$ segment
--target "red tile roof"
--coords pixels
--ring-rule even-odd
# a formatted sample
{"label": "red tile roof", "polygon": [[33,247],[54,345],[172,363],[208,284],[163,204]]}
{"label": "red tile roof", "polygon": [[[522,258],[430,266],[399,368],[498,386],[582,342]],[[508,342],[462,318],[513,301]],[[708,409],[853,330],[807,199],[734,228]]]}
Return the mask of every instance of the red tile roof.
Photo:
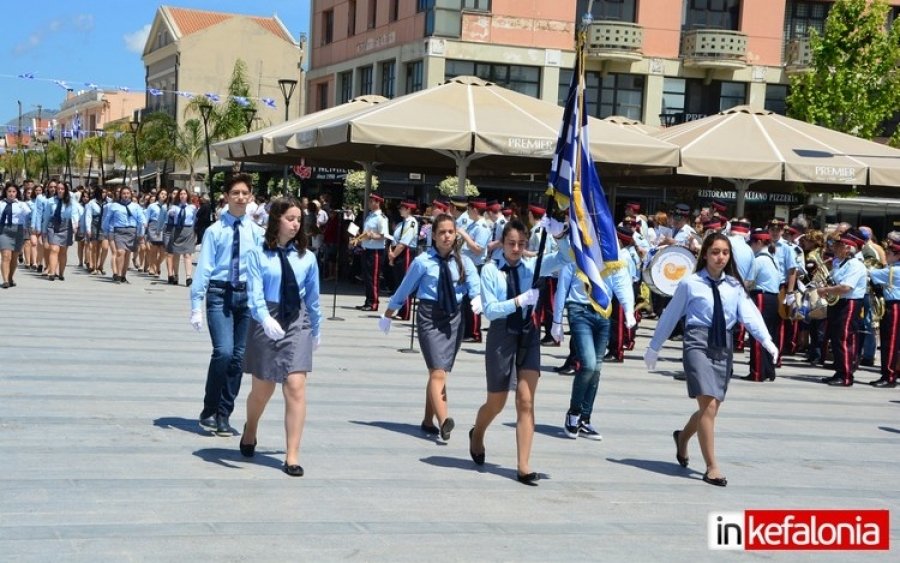
{"label": "red tile roof", "polygon": [[172,16],[175,24],[183,37],[221,23],[235,17],[246,17],[252,20],[265,30],[286,41],[293,43],[293,38],[288,34],[274,17],[244,16],[240,14],[224,13],[168,6],[167,9]]}

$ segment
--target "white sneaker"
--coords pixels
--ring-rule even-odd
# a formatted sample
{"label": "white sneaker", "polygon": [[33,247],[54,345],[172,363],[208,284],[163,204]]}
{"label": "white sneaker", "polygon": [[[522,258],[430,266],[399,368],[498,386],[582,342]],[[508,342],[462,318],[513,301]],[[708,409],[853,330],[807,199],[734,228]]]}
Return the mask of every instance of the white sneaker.
{"label": "white sneaker", "polygon": [[567,437],[574,439],[578,438],[580,420],[578,415],[567,414],[564,424],[564,432]]}
{"label": "white sneaker", "polygon": [[602,435],[599,434],[589,422],[585,421],[580,421],[578,427],[578,434],[583,437],[594,440],[598,441],[602,441]]}

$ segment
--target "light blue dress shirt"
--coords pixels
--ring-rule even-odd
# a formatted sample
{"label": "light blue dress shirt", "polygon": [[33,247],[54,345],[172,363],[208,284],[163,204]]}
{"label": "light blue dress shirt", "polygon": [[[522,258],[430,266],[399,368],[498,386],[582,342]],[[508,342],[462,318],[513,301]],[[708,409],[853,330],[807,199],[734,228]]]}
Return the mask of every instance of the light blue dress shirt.
{"label": "light blue dress shirt", "polygon": [[457,230],[465,230],[471,221],[466,212],[463,212],[456,220]]}
{"label": "light blue dress shirt", "polygon": [[755,281],[754,289],[767,293],[778,293],[780,284],[781,276],[774,257],[764,248],[755,255],[752,272],[747,281]]}
{"label": "light blue dress shirt", "polygon": [[31,220],[31,227],[32,231],[38,232],[43,230],[43,217],[44,207],[49,199],[41,193],[32,201],[34,203]]}
{"label": "light blue dress shirt", "polygon": [[[502,233],[508,221],[504,216],[495,221],[491,228],[491,235],[490,242],[501,241],[502,239]],[[492,251],[490,258],[494,260],[499,259],[502,255],[503,250],[501,245]],[[530,246],[530,240],[529,242],[529,248]]]}
{"label": "light blue dress shirt", "polygon": [[[400,309],[410,294],[416,290],[416,297],[420,300],[438,301],[438,284],[440,269],[440,259],[435,248],[430,248],[415,258],[400,285],[389,301],[388,308],[395,311]],[[466,274],[465,284],[460,285],[458,281],[460,277],[458,268],[454,259],[449,260],[449,267],[454,286],[457,303],[461,303],[466,294],[471,298],[481,294],[481,287],[480,280],[477,270],[472,262],[468,257],[462,256],[461,260]]]}
{"label": "light blue dress shirt", "polygon": [[55,197],[46,201],[43,207],[42,225],[41,229],[44,233],[50,227],[58,205],[63,205],[61,213],[61,220],[70,222],[73,228],[78,222],[79,218],[77,208],[73,199],[68,206],[61,203],[58,197]]}
{"label": "light blue dress shirt", "polygon": [[397,223],[394,230],[393,235],[395,244],[402,244],[409,248],[415,250],[417,246],[418,234],[418,224],[414,217],[409,217]]}
{"label": "light blue dress shirt", "polygon": [[160,219],[167,214],[164,207],[157,202],[154,202],[147,207],[145,215],[146,223],[146,231],[150,236],[159,237],[161,236],[163,229],[164,221]]}
{"label": "light blue dress shirt", "polygon": [[[16,200],[10,203],[5,197],[0,203],[0,217],[3,217],[3,213],[5,212],[7,206],[11,206],[12,209],[11,214],[13,225],[19,225],[28,226],[30,210],[26,202],[23,202]],[[0,227],[5,227],[7,223],[3,223]]]}
{"label": "light blue dress shirt", "polygon": [[873,284],[883,286],[883,294],[885,300],[900,300],[900,263],[893,263],[884,268],[873,270],[869,273]]}
{"label": "light blue dress shirt", "polygon": [[[714,300],[708,272],[704,269],[682,279],[676,287],[673,297],[665,308],[649,345],[651,349],[659,351],[681,317],[685,318],[685,327],[697,326],[712,327]],[[738,322],[742,323],[756,340],[761,342],[772,341],[760,312],[749,298],[740,282],[731,276],[725,276],[725,280],[718,286],[726,323],[726,330],[730,330]]]}
{"label": "light blue dress shirt", "polygon": [[[562,322],[563,313],[567,303],[575,303],[585,305],[590,303],[585,284],[576,274],[577,265],[573,262],[568,262],[559,273],[559,284],[557,288],[554,305],[554,322],[558,324]],[[634,313],[634,294],[629,272],[624,268],[620,268],[602,279],[607,289],[607,293],[612,292],[622,305],[625,313]]]}
{"label": "light blue dress shirt", "polygon": [[144,216],[144,209],[137,203],[131,200],[127,205],[120,202],[114,202],[107,205],[101,225],[103,232],[110,234],[119,228],[136,228],[137,236],[143,236]]}
{"label": "light blue dress shirt", "polygon": [[196,218],[197,208],[188,203],[189,204],[173,204],[169,206],[167,217],[167,226],[177,227],[178,219],[183,206],[185,212],[184,222],[183,227],[193,227]]}
{"label": "light blue dress shirt", "polygon": [[849,257],[838,266],[833,269],[831,274],[832,278],[836,285],[847,285],[852,289],[848,292],[840,296],[841,298],[852,299],[862,299],[867,292],[868,272],[863,262],[852,257]]}
{"label": "light blue dress shirt", "polygon": [[754,261],[754,253],[742,235],[729,235],[728,238],[731,244],[733,258],[738,272],[743,280],[751,280],[752,272]]}
{"label": "light blue dress shirt", "polygon": [[[367,214],[363,224],[363,232],[369,231],[378,233],[384,236],[389,235],[388,225],[388,221],[380,209]],[[384,249],[386,240],[384,238],[380,239],[366,239],[361,242],[361,247],[365,249],[374,250]]]}
{"label": "light blue dress shirt", "polygon": [[[238,219],[225,210],[218,221],[209,226],[204,234],[197,265],[194,271],[190,294],[192,311],[201,309],[210,280],[225,282],[230,281],[234,225]],[[247,260],[250,252],[262,247],[265,234],[262,228],[255,224],[248,216],[244,215],[238,228],[240,240],[239,265],[239,281],[248,282],[247,273],[248,269]]]}
{"label": "light blue dress shirt", "polygon": [[[277,252],[259,248],[252,249],[247,255],[248,306],[252,317],[259,323],[270,316],[267,302],[280,303],[281,279],[281,263]],[[306,307],[314,337],[319,337],[322,317],[319,305],[319,277],[318,264],[314,253],[308,250],[301,255],[293,250],[288,252],[287,259],[293,271],[299,287],[300,296]],[[247,222],[253,223],[248,217]]]}
{"label": "light blue dress shirt", "polygon": [[686,246],[690,246],[691,240],[696,237],[696,233],[693,228],[688,225],[684,225],[681,229],[674,233],[673,239],[677,243]]}
{"label": "light blue dress shirt", "polygon": [[782,239],[776,242],[776,251],[774,256],[779,269],[782,284],[786,283],[790,270],[797,268],[795,256],[788,243]]}
{"label": "light blue dress shirt", "polygon": [[[507,299],[507,284],[506,273],[500,270],[507,264],[504,254],[500,259],[487,262],[484,266],[481,273],[481,290],[484,314],[489,320],[504,318],[515,312],[517,308],[513,299]],[[568,255],[569,247],[566,237],[560,240],[559,251],[545,254],[541,266],[541,275],[557,272],[571,260]],[[519,278],[519,287],[521,292],[532,289],[536,257],[524,257],[519,261],[520,267],[516,268]]]}
{"label": "light blue dress shirt", "polygon": [[483,250],[479,253],[474,252],[464,243],[462,247],[462,254],[470,258],[475,265],[479,266],[484,264],[487,256],[487,246],[490,241],[491,235],[491,231],[484,219],[481,218],[476,221],[470,221],[465,228],[468,234]]}

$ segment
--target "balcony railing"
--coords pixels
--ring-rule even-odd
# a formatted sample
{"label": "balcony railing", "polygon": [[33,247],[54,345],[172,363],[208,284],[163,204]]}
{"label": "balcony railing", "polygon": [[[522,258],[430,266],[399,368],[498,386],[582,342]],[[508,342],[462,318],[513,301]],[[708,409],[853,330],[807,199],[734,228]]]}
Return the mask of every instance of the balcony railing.
{"label": "balcony railing", "polygon": [[620,60],[627,61],[640,60],[642,56],[643,30],[641,26],[634,23],[614,21],[598,21],[591,24],[588,32],[587,45],[587,53],[590,57],[607,60]]}
{"label": "balcony railing", "polygon": [[800,72],[807,71],[812,61],[812,53],[808,39],[801,38],[799,39],[794,39],[788,42],[785,48],[785,68],[788,73]]}
{"label": "balcony railing", "polygon": [[713,29],[697,29],[685,32],[682,38],[681,51],[685,66],[713,69],[718,68],[741,68],[746,66],[747,44],[747,36],[743,33],[737,31]]}

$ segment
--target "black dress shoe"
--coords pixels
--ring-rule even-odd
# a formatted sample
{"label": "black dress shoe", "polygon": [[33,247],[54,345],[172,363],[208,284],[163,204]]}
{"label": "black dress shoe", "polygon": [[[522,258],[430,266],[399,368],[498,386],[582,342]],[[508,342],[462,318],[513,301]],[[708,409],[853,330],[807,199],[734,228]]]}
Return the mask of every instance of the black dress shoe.
{"label": "black dress shoe", "polygon": [[875,360],[873,359],[861,359],[859,363],[860,366],[871,367],[875,366]]}
{"label": "black dress shoe", "polygon": [[572,375],[576,372],[575,367],[569,364],[565,364],[559,367],[553,368],[555,372],[556,372],[562,375]]}
{"label": "black dress shoe", "polygon": [[223,437],[229,437],[233,435],[232,429],[229,423],[229,418],[226,416],[217,415],[216,418],[216,427],[215,431],[216,435]]}
{"label": "black dress shoe", "polygon": [[538,481],[540,480],[540,476],[537,472],[533,472],[526,474],[522,474],[517,472],[517,480],[521,483],[530,486],[538,486],[537,480]]}
{"label": "black dress shoe", "polygon": [[676,444],[676,459],[680,466],[684,468],[688,467],[689,462],[689,458],[678,455],[679,445],[679,441],[681,430],[674,430],[673,433],[673,438]]}
{"label": "black dress shoe", "polygon": [[[738,378],[739,379],[747,381],[757,382],[757,381],[754,376],[750,375],[746,375]],[[763,381],[761,380],[759,380],[759,381]]]}
{"label": "black dress shoe", "polygon": [[200,427],[211,432],[215,432],[217,427],[216,418],[213,416],[204,417],[201,415],[199,422]]}
{"label": "black dress shoe", "polygon": [[878,388],[893,388],[897,386],[896,382],[892,382],[888,380],[884,379],[879,379],[868,383],[872,386]]}
{"label": "black dress shoe", "polygon": [[776,377],[774,376],[768,376],[770,377],[766,377],[765,380],[766,381],[772,382],[775,381]]}
{"label": "black dress shoe", "polygon": [[423,433],[429,436],[435,436],[440,433],[440,429],[435,426],[424,423],[420,423],[420,428]]}
{"label": "black dress shoe", "polygon": [[[259,441],[255,438],[253,444],[244,444],[243,439],[239,442],[239,447],[241,454],[245,457],[253,457],[255,454],[255,448],[258,442]],[[246,423],[245,423],[242,434],[246,433]]]}
{"label": "black dress shoe", "polygon": [[841,378],[834,378],[836,379],[829,380],[826,384],[830,386],[849,387],[853,386],[853,379],[846,381]]}
{"label": "black dress shoe", "polygon": [[6,282],[0,284],[0,288],[4,289],[8,289],[10,286],[10,284]]}
{"label": "black dress shoe", "polygon": [[291,465],[285,464],[283,467],[283,472],[290,476],[295,477],[301,477],[305,474],[303,468],[299,465]]}
{"label": "black dress shoe", "polygon": [[191,287],[192,283],[192,278],[188,277],[187,279],[186,277],[186,287]]}
{"label": "black dress shoe", "polygon": [[177,285],[177,279],[173,276],[168,276],[167,283],[170,285]]}
{"label": "black dress shoe", "polygon": [[362,305],[353,307],[358,310],[366,310],[371,309],[371,306],[367,304]]}
{"label": "black dress shoe", "polygon": [[472,442],[474,430],[474,427],[469,430],[469,447],[470,455],[473,461],[477,465],[484,465],[486,452],[479,453],[475,453],[472,448]]}
{"label": "black dress shoe", "polygon": [[358,309],[361,311],[368,312],[372,312],[377,311],[377,308],[370,306],[366,305]]}
{"label": "black dress shoe", "polygon": [[821,383],[828,384],[829,384],[834,381],[840,381],[839,377],[835,375],[835,376],[828,377],[824,377],[820,379]]}
{"label": "black dress shoe", "polygon": [[452,417],[447,417],[442,423],[440,427],[440,436],[443,441],[449,440],[451,433],[455,426],[455,423]]}
{"label": "black dress shoe", "polygon": [[717,486],[724,487],[727,485],[727,479],[724,477],[715,478],[709,477],[708,472],[703,474],[703,481],[709,484]]}

